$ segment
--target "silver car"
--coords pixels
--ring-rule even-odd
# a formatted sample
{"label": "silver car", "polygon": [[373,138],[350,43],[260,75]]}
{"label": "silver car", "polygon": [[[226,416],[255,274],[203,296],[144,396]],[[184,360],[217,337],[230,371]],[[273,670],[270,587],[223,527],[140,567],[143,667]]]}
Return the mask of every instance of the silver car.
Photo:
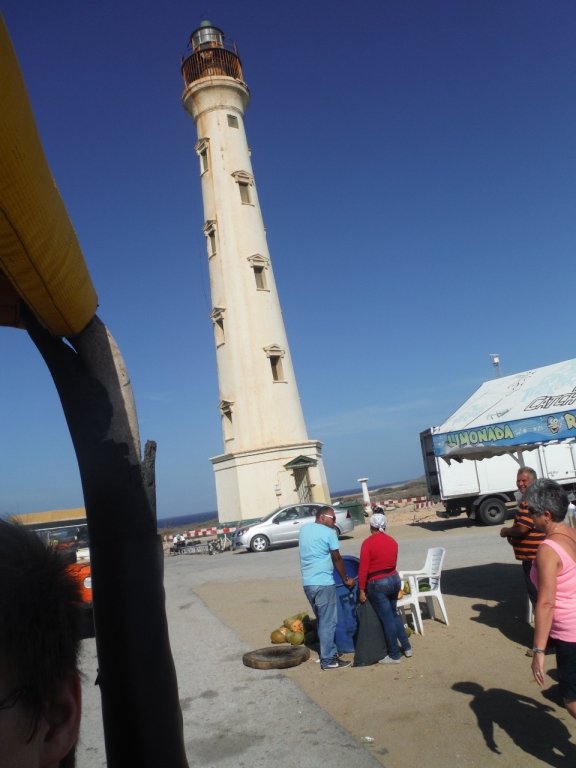
{"label": "silver car", "polygon": [[[239,528],[232,533],[232,550],[244,547],[255,552],[264,552],[271,546],[288,542],[297,542],[300,530],[303,525],[314,522],[317,509],[325,505],[318,503],[307,503],[286,506],[274,511],[259,521],[248,526]],[[334,527],[337,536],[354,531],[354,522],[349,511],[343,508],[330,506],[336,516]]]}

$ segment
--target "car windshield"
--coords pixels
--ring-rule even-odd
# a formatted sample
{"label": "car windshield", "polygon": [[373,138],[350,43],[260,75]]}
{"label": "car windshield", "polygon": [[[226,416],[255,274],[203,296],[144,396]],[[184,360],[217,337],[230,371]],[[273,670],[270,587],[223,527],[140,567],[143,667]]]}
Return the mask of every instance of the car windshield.
{"label": "car windshield", "polygon": [[278,512],[280,508],[275,509],[275,510],[259,520],[260,523],[265,522],[272,518]]}
{"label": "car windshield", "polygon": [[86,524],[79,526],[73,526],[54,529],[45,529],[36,531],[37,535],[48,545],[56,546],[62,549],[70,548],[75,549],[85,548],[89,546],[88,531]]}

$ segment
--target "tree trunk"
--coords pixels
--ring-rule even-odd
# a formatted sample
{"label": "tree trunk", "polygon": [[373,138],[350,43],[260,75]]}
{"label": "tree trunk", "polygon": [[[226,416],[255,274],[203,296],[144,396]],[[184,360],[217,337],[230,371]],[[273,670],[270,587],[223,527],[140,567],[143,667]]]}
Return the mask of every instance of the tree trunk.
{"label": "tree trunk", "polygon": [[137,418],[130,382],[120,351],[103,323],[95,316],[82,332],[66,341],[52,337],[25,309],[27,331],[48,365],[60,397],[78,460],[85,502],[90,541],[94,615],[107,760],[108,768],[124,768],[131,765],[141,768],[187,768],[176,675],[169,642],[163,582],[163,557],[160,539],[157,535],[154,470],[156,443],[147,442],[144,462],[141,462]]}

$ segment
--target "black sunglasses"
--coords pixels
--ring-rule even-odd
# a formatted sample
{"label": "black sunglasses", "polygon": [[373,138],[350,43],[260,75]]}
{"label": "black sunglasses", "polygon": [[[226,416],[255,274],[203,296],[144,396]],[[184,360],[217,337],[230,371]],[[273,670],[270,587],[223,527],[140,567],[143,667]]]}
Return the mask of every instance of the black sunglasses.
{"label": "black sunglasses", "polygon": [[4,710],[12,708],[15,706],[23,694],[25,693],[26,689],[22,688],[11,694],[3,699],[0,700],[0,710]]}

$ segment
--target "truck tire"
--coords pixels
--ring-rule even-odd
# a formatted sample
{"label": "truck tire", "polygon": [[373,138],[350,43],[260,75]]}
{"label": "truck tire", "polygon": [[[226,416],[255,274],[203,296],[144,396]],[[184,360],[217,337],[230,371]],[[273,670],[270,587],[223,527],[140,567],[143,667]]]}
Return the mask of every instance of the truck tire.
{"label": "truck tire", "polygon": [[495,498],[486,498],[480,505],[478,509],[478,516],[481,522],[486,525],[498,525],[503,523],[506,519],[508,511],[506,505],[502,500]]}
{"label": "truck tire", "polygon": [[303,646],[275,646],[260,649],[255,651],[249,652],[243,655],[243,661],[244,665],[257,669],[267,670],[274,669],[282,669],[294,667],[309,659],[310,655],[309,649]]}

